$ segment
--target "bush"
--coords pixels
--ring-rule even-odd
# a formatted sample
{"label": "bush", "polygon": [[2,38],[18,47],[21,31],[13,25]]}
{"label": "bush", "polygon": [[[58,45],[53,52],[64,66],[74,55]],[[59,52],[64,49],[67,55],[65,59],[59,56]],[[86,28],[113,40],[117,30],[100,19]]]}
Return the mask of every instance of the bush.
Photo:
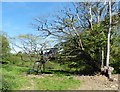
{"label": "bush", "polygon": [[8,91],[6,90],[11,89],[11,87],[9,83],[10,82],[5,81],[7,80],[2,80],[2,91]]}
{"label": "bush", "polygon": [[16,88],[18,85],[15,80],[16,80],[16,76],[12,75],[5,74],[3,75],[2,84],[2,90],[4,91]]}

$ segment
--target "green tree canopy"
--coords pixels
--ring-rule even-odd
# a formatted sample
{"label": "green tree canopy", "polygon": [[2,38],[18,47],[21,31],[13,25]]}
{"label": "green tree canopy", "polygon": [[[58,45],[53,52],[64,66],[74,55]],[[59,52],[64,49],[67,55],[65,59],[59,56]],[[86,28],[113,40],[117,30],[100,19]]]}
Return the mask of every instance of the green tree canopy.
{"label": "green tree canopy", "polygon": [[2,60],[0,61],[8,61],[8,59],[10,52],[10,48],[9,41],[6,34],[2,32],[0,34],[0,44],[1,48],[0,55]]}

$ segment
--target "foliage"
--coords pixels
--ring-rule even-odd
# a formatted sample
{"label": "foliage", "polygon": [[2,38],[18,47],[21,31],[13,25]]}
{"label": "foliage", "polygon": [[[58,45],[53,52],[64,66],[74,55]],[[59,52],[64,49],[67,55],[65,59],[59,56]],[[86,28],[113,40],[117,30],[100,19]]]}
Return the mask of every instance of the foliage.
{"label": "foliage", "polygon": [[6,34],[2,32],[0,34],[0,45],[1,47],[0,54],[2,61],[6,62],[6,60],[7,62],[10,54],[10,50],[9,41]]}
{"label": "foliage", "polygon": [[111,51],[110,55],[111,54],[110,60],[111,64],[110,62],[111,66],[113,66],[115,68],[114,73],[120,73],[120,53],[119,55],[120,51],[120,26],[119,28],[120,22],[120,18],[118,16],[114,15],[113,18],[116,23],[116,19],[118,21],[116,25],[114,23],[114,29],[112,30],[111,43]]}
{"label": "foliage", "polygon": [[[92,74],[100,71],[102,61],[104,62],[104,66],[106,65],[107,45],[107,37],[109,25],[109,7],[108,3],[104,4],[103,2],[98,2],[94,3],[90,2],[81,2],[79,3],[74,3],[73,9],[69,8],[61,10],[58,15],[55,15],[55,17],[54,21],[44,20],[39,18],[35,18],[35,23],[38,23],[37,24],[33,26],[40,32],[40,36],[38,36],[31,34],[23,34],[18,36],[17,39],[21,44],[21,45],[13,43],[13,44],[21,49],[21,51],[15,54],[11,54],[10,62],[11,60],[13,64],[24,66],[30,66],[32,67],[34,61],[40,61],[42,58],[42,49],[46,49],[48,42],[43,42],[43,38],[40,37],[47,37],[51,36],[54,37],[60,41],[59,43],[55,45],[59,50],[59,55],[57,52],[57,57],[55,61],[53,62],[57,62],[64,65],[64,69],[80,71],[80,73],[88,73]],[[112,14],[113,12],[112,19],[111,41],[110,50],[110,65],[114,67],[115,69],[114,73],[119,73],[120,66],[119,62],[120,39],[120,31],[119,24],[120,22],[118,22],[120,19],[117,14],[118,12],[116,9],[117,2],[113,2],[111,6],[112,6]],[[48,64],[46,68],[51,69],[53,69],[54,65]],[[36,72],[32,70],[28,71],[33,73]],[[103,55],[102,57],[102,53],[103,51]],[[58,67],[57,65],[54,66]]]}
{"label": "foliage", "polygon": [[[99,24],[94,24],[93,26],[93,30],[89,29],[86,29],[80,33],[81,39],[85,50],[83,50],[79,49],[75,39],[76,39],[76,36],[71,38],[67,38],[67,40],[63,42],[59,43],[59,48],[64,49],[62,50],[61,59],[60,61],[64,60],[62,61],[64,62],[59,62],[64,64],[67,63],[69,68],[74,68],[81,73],[92,73],[100,71],[101,63],[101,50],[104,50],[104,65],[106,60],[106,59],[107,35],[107,30],[105,25],[106,25],[104,21]],[[112,26],[111,35],[111,48],[110,63],[115,69],[114,71],[117,73],[119,73],[119,67],[120,69],[119,62],[119,54],[120,44],[119,46],[120,40],[120,36],[118,27],[117,29],[115,28],[119,26],[117,24]],[[117,19],[114,19],[114,21],[116,20],[117,22]]]}

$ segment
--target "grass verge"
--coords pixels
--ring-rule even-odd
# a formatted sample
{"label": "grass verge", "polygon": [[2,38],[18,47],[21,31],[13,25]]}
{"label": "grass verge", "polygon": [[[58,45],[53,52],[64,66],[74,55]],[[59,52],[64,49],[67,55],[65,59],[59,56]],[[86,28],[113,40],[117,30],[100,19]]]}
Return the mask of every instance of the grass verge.
{"label": "grass verge", "polygon": [[[22,75],[22,73],[27,72],[28,68],[24,67],[20,67],[12,65],[3,65],[3,66],[0,70],[2,73],[2,90],[6,91],[7,90],[22,90],[20,89],[25,90],[23,89],[28,90],[70,90],[77,89],[80,85],[80,81],[73,79],[72,75],[66,76],[63,74],[53,74],[52,76],[48,74],[46,75],[48,76],[44,76],[39,78],[38,76],[39,76],[43,76],[41,75],[35,76],[37,75],[29,75],[29,77],[27,76]],[[30,89],[27,88],[32,88]]]}

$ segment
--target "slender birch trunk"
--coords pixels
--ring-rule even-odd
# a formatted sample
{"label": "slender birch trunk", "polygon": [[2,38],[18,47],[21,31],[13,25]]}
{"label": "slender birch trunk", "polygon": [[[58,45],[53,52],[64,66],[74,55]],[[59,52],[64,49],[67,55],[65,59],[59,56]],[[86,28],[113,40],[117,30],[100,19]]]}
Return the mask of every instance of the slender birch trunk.
{"label": "slender birch trunk", "polygon": [[92,24],[92,10],[91,3],[89,8],[90,16],[90,23],[91,29],[93,29]]}
{"label": "slender birch trunk", "polygon": [[111,21],[112,23],[111,16],[111,1],[109,1],[109,18],[110,16],[109,21],[109,26],[108,33],[107,46],[107,55],[106,66],[109,67],[109,63],[110,51],[110,38],[111,26]]}
{"label": "slender birch trunk", "polygon": [[105,67],[104,66],[104,50],[102,46],[102,48],[101,55],[102,53],[101,60],[101,68]]}
{"label": "slender birch trunk", "polygon": [[106,72],[110,81],[113,81],[111,74],[112,76],[112,70],[113,72],[114,68],[109,66],[109,62],[110,54],[110,39],[111,25],[112,20],[111,11],[111,1],[109,1],[109,27],[108,34],[107,47],[107,58],[106,62],[107,72]]}

